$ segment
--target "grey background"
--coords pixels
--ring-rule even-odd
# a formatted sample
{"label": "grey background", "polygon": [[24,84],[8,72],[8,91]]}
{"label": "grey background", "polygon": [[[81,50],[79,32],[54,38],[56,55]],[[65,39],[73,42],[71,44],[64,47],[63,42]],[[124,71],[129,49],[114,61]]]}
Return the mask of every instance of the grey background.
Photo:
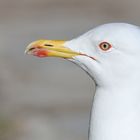
{"label": "grey background", "polygon": [[60,39],[69,40],[76,37],[92,28],[93,28],[100,24],[111,22],[128,22],[134,24],[140,25],[140,0],[84,0],[21,0],[0,0],[0,140],[87,140],[90,109],[94,92],[94,82],[87,76],[85,72],[70,62],[55,58],[41,59],[24,55],[25,47],[31,42],[38,39]]}

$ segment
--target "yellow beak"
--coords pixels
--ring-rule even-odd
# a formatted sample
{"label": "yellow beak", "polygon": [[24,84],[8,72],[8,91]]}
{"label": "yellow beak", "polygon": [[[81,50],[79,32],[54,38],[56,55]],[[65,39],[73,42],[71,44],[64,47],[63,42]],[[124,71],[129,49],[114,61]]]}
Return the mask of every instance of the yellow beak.
{"label": "yellow beak", "polygon": [[58,57],[71,59],[72,58],[75,56],[80,55],[80,53],[78,52],[73,51],[70,49],[65,47],[65,45],[66,41],[56,40],[38,40],[36,41],[35,41],[28,45],[25,51],[26,54],[29,54],[34,55],[40,57]]}

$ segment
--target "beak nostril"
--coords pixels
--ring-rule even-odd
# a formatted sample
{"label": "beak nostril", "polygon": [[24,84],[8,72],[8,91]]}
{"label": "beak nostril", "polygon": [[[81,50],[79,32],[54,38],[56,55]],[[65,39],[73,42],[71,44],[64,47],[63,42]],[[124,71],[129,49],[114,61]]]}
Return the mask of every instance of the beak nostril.
{"label": "beak nostril", "polygon": [[44,46],[54,47],[52,46],[54,45],[48,44],[44,44]]}

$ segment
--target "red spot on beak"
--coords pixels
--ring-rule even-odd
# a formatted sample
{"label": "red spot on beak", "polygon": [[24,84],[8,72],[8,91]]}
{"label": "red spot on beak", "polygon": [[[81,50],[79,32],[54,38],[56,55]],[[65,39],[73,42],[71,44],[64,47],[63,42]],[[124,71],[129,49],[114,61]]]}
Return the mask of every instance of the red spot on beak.
{"label": "red spot on beak", "polygon": [[43,57],[47,57],[48,55],[48,50],[38,49],[34,49],[36,50],[32,50],[34,51],[32,52],[34,56],[41,57],[42,58]]}

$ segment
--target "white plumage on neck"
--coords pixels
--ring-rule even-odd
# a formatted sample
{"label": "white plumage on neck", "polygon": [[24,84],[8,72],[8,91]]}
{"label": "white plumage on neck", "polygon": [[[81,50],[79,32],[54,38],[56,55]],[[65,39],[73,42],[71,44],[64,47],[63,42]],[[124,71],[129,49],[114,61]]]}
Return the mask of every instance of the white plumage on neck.
{"label": "white plumage on neck", "polygon": [[133,88],[124,89],[116,90],[111,89],[99,88],[97,87],[96,93],[94,99],[93,105],[92,112],[90,127],[90,140],[127,140],[139,140],[140,136],[140,132],[139,134],[140,128],[140,102],[139,104],[140,95],[138,91],[134,91]]}
{"label": "white plumage on neck", "polygon": [[[67,42],[66,46],[74,51],[83,53],[89,56],[96,58],[96,61],[86,56],[77,56],[74,58],[74,62],[84,69],[95,81],[97,85],[94,99],[90,124],[90,129],[89,140],[140,140],[140,42],[140,31],[139,27],[133,25],[122,23],[113,23],[111,24],[106,24],[98,27],[90,31],[78,38]],[[113,47],[108,51],[104,52],[98,47],[100,43],[105,41],[110,43]]]}

